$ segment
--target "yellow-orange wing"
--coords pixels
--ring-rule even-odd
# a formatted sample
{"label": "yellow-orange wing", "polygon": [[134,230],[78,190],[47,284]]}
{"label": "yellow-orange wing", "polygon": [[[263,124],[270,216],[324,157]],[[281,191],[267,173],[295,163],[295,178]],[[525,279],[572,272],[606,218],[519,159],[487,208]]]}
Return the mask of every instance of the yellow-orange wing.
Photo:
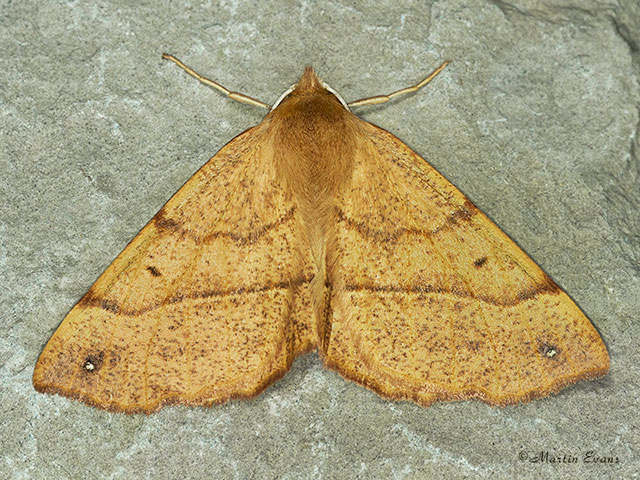
{"label": "yellow-orange wing", "polygon": [[597,331],[574,303],[544,272],[483,214],[464,195],[392,134],[362,121],[363,130],[351,182],[342,188],[336,199],[336,230],[327,247],[328,282],[332,287],[328,322],[331,334],[320,345],[325,362],[347,377],[388,397],[413,400],[426,406],[437,400],[479,398],[491,404],[505,405],[546,395],[570,383],[608,372],[609,356]]}
{"label": "yellow-orange wing", "polygon": [[234,397],[253,396],[284,374],[297,354],[315,347],[315,325],[311,322],[312,312],[309,287],[315,268],[301,230],[295,203],[278,180],[261,124],[236,137],[208,162],[171,199],[104,272],[80,302],[69,313],[46,346],[39,359],[32,379],[37,390],[62,394],[102,408],[128,412],[152,412],[169,403],[208,405]]}

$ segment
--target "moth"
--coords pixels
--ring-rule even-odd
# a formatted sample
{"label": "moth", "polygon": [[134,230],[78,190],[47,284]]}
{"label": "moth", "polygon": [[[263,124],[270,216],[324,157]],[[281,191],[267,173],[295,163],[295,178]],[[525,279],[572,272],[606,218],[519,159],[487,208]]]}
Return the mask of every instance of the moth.
{"label": "moth", "polygon": [[464,195],[394,135],[355,116],[349,108],[382,102],[425,86],[446,64],[415,86],[348,104],[308,66],[297,83],[283,94],[273,107],[206,79],[169,54],[162,55],[191,75],[234,99],[271,109],[261,122],[230,141],[183,186],[127,246],[65,318],[44,349],[35,367],[33,382],[37,391],[61,394],[101,408],[123,412],[153,412],[168,404],[208,405],[256,395],[285,373],[298,355],[315,349],[327,367],[387,398],[410,400],[426,406],[436,401],[474,399],[501,406],[548,395],[573,382],[606,374],[610,358],[597,330],[568,296]]}

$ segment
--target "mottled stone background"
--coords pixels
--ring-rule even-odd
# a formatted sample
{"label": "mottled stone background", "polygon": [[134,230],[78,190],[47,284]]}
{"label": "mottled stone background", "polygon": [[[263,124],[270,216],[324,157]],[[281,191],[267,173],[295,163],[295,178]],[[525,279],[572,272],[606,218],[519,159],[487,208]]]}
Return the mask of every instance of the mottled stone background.
{"label": "mottled stone background", "polygon": [[[640,8],[637,1],[366,1],[194,2],[5,1],[0,2],[0,329],[0,478],[32,479],[229,478],[358,478],[411,479],[434,478],[638,478],[638,459],[638,349],[640,298],[640,165],[638,157]],[[192,173],[230,139],[262,118],[262,110],[225,99],[159,57],[165,50],[229,87],[272,103],[310,63],[347,101],[393,90],[420,79],[446,58],[453,62],[427,89],[389,104],[357,110],[362,117],[393,132],[455,183],[572,296],[603,335],[613,360],[609,376],[570,387],[550,398],[500,410],[478,402],[445,403],[426,409],[406,402],[391,403],[323,368],[315,354],[298,359],[289,374],[258,397],[207,409],[171,407],[151,416],[110,414],[64,398],[37,394],[30,384],[37,355],[67,312],[135,234]],[[590,451],[617,461],[609,464],[586,464],[583,457]]]}

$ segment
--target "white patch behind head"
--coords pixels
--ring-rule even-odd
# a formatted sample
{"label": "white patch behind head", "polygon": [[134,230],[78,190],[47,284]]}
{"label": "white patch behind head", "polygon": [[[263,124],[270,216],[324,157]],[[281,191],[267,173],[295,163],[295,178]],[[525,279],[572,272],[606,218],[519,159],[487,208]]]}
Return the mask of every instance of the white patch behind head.
{"label": "white patch behind head", "polygon": [[[348,112],[350,110],[347,103],[334,89],[324,82],[322,82],[322,86],[336,97]],[[270,111],[273,111],[289,94],[293,92],[297,85],[297,83],[289,87],[277,100],[272,106]]]}
{"label": "white patch behind head", "polygon": [[297,85],[298,84],[294,84],[288,88],[277,100],[272,106],[270,111],[273,111],[289,94],[293,92],[293,91]]}

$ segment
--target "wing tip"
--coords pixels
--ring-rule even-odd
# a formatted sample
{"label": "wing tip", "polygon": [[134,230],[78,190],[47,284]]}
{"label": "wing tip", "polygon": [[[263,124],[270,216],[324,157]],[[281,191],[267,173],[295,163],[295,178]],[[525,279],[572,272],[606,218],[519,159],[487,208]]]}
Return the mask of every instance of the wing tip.
{"label": "wing tip", "polygon": [[453,391],[434,384],[429,387],[422,387],[419,391],[406,388],[406,384],[403,385],[404,389],[394,389],[374,380],[351,371],[326,358],[322,358],[327,367],[335,371],[347,380],[352,381],[374,392],[385,399],[395,401],[410,401],[427,408],[437,402],[478,400],[493,407],[500,407],[515,406],[523,404],[552,395],[573,384],[585,380],[594,380],[607,374],[610,368],[609,357],[605,350],[603,357],[594,362],[593,367],[574,374],[558,378],[546,385],[517,394],[508,394],[504,395],[494,394],[481,388],[469,388]]}
{"label": "wing tip", "polygon": [[[271,374],[254,384],[253,388],[246,388],[242,390],[238,390],[235,385],[223,390],[215,387],[206,387],[190,397],[180,392],[169,392],[146,403],[130,404],[113,400],[109,401],[103,401],[94,395],[75,389],[57,385],[43,377],[41,369],[37,363],[32,382],[35,390],[41,393],[56,395],[69,398],[99,409],[114,413],[137,414],[144,414],[149,415],[169,406],[181,406],[209,408],[215,405],[220,405],[235,399],[249,399],[257,396],[286,374],[297,356],[310,352],[314,349],[310,347],[304,351],[300,351],[295,355],[287,359],[286,363],[280,368],[273,370]],[[246,380],[240,382],[245,384]]]}

